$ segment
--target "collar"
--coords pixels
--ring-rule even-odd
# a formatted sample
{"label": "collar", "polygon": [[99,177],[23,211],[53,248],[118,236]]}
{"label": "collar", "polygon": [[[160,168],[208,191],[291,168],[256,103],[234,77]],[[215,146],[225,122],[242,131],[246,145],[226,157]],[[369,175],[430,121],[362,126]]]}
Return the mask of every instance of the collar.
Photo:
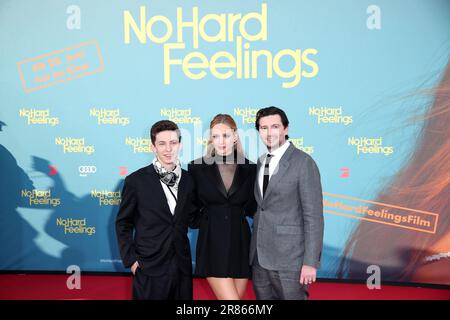
{"label": "collar", "polygon": [[286,151],[289,147],[290,146],[290,142],[289,141],[285,141],[285,143],[281,146],[279,147],[275,150],[274,151],[266,153],[266,156],[269,153],[273,156],[278,157],[276,158],[281,158]]}

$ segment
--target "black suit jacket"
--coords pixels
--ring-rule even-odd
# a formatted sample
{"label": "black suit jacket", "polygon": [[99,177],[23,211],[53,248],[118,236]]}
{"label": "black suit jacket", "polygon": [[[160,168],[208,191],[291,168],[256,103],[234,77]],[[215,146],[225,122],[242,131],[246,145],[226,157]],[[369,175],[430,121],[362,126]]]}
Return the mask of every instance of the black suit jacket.
{"label": "black suit jacket", "polygon": [[256,203],[253,192],[256,175],[256,165],[245,159],[245,163],[238,164],[232,184],[228,192],[226,190],[216,163],[210,164],[202,159],[193,160],[187,167],[196,184],[196,200],[201,213],[198,221],[199,231],[196,252],[196,266],[195,275],[202,277],[212,276],[221,277],[249,277],[249,263],[248,258],[251,233],[246,216],[252,217],[256,210]]}
{"label": "black suit jacket", "polygon": [[131,267],[137,260],[141,269],[146,275],[157,276],[163,274],[174,256],[182,272],[186,274],[192,274],[192,264],[189,240],[187,236],[188,226],[194,223],[197,209],[192,201],[195,190],[192,178],[187,171],[182,170],[177,196],[178,200],[174,215],[170,211],[165,194],[153,164],[140,169],[126,177],[122,193],[122,200],[116,220],[116,232],[123,263],[125,267]]}

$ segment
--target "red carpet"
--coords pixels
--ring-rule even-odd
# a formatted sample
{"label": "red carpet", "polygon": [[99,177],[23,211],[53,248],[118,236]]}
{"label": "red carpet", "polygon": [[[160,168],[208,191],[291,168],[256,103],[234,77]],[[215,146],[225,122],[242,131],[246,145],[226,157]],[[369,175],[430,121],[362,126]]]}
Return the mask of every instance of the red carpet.
{"label": "red carpet", "polygon": [[[67,275],[13,275],[9,274],[0,276],[0,300],[8,299],[12,300],[23,299],[35,300],[44,299],[56,300],[61,299],[115,300],[131,299],[131,277],[123,276],[101,276],[85,275],[81,277],[81,290],[69,290],[66,286]],[[450,300],[450,289],[440,289],[382,285],[381,290],[369,290],[364,284],[352,284],[320,282],[313,285],[310,290],[310,300],[372,300],[376,299],[393,300]],[[194,300],[206,300],[215,298],[206,281],[202,279],[194,279]],[[245,299],[249,300],[256,299],[250,281]]]}

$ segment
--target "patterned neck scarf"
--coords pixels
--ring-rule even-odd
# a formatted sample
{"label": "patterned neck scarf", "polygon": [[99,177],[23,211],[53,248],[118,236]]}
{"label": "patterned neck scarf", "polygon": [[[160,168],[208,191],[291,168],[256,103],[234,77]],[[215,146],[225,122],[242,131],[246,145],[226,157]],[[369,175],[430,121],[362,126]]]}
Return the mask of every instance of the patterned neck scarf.
{"label": "patterned neck scarf", "polygon": [[177,160],[176,166],[173,171],[169,171],[165,168],[161,164],[156,157],[155,158],[152,163],[162,182],[167,185],[167,186],[172,187],[176,190],[178,189],[178,186],[181,175],[181,166],[179,160]]}

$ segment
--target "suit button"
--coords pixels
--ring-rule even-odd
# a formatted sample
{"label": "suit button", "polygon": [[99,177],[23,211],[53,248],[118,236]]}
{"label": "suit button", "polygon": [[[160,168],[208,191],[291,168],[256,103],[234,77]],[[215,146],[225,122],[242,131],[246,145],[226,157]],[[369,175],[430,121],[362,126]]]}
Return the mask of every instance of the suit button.
{"label": "suit button", "polygon": [[264,208],[261,208],[261,211],[264,211]]}
{"label": "suit button", "polygon": [[228,219],[228,216],[225,216],[225,219]]}

